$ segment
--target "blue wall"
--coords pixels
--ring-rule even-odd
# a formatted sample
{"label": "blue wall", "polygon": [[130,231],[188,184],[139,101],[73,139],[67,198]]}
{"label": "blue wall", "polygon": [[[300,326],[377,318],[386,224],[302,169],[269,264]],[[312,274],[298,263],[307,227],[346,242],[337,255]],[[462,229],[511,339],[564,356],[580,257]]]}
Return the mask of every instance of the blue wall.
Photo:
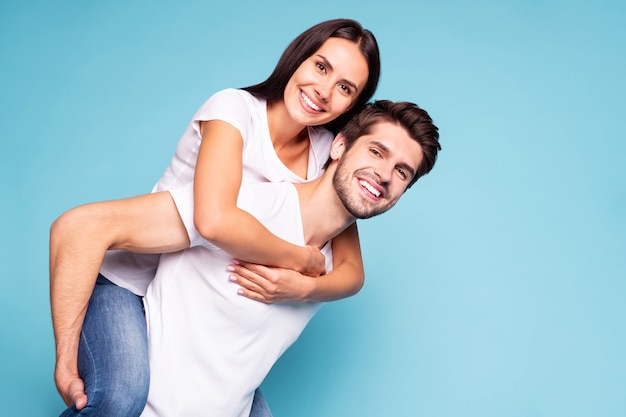
{"label": "blue wall", "polygon": [[2,415],[52,416],[63,408],[53,383],[54,348],[49,314],[47,264],[48,226],[61,212],[81,203],[146,193],[163,171],[190,116],[209,95],[222,88],[248,85],[264,79],[289,41],[305,28],[328,18],[353,17],[375,32],[382,50],[383,76],[375,98],[415,101],[429,111],[441,129],[443,151],[433,173],[418,182],[391,213],[360,224],[368,283],[357,297],[327,305],[267,378],[263,388],[276,417],[299,416],[626,416],[625,253],[626,241],[626,130],[623,123],[626,57],[626,5],[617,1],[402,1],[340,0],[332,3],[280,1],[232,1],[227,6],[198,1],[25,2],[5,0],[0,5],[0,115],[2,203],[0,256],[0,374]]}

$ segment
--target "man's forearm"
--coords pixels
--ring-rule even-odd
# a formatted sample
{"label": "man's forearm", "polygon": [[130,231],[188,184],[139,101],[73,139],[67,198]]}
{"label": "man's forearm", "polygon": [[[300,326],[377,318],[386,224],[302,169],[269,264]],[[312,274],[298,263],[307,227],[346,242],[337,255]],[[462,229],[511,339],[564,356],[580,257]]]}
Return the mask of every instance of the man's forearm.
{"label": "man's forearm", "polygon": [[79,338],[88,304],[104,254],[109,246],[109,242],[98,238],[97,228],[102,225],[88,216],[87,206],[81,206],[66,212],[53,223],[50,233],[50,297],[53,326],[56,346],[57,367],[61,367],[60,372],[77,372],[77,358]]}
{"label": "man's forearm", "polygon": [[90,204],[74,208],[60,216],[52,225],[50,237],[50,290],[52,317],[57,353],[57,367],[60,372],[73,372],[77,366],[77,358],[79,339],[88,304],[104,255],[108,249],[120,249],[148,253],[157,253],[180,250],[189,246],[189,238],[175,205],[169,193],[162,192],[125,199]]}
{"label": "man's forearm", "polygon": [[100,239],[95,229],[102,224],[87,216],[86,207],[82,206],[66,212],[53,223],[50,232],[50,290],[52,318],[56,350],[56,359],[54,376],[56,387],[67,406],[75,405],[79,410],[86,405],[87,399],[84,393],[84,385],[78,371],[78,349],[82,327],[90,298],[104,254],[108,245],[106,241]]}

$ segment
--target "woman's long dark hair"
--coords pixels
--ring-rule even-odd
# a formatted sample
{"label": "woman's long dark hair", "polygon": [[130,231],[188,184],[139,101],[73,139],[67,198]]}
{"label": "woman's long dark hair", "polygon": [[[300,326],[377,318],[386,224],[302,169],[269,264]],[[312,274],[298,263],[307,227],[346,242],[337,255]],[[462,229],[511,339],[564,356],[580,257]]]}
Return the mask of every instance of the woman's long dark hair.
{"label": "woman's long dark hair", "polygon": [[300,65],[316,51],[317,51],[328,38],[335,37],[351,41],[358,45],[368,64],[368,78],[364,87],[350,110],[324,126],[336,134],[350,118],[361,109],[364,105],[373,95],[377,87],[380,75],[380,59],[378,45],[374,36],[369,30],[365,29],[356,21],[349,19],[334,19],[317,24],[304,32],[291,42],[283,53],[271,75],[264,81],[258,84],[243,89],[258,97],[265,99],[269,102],[275,101],[283,98],[284,91],[289,80]]}

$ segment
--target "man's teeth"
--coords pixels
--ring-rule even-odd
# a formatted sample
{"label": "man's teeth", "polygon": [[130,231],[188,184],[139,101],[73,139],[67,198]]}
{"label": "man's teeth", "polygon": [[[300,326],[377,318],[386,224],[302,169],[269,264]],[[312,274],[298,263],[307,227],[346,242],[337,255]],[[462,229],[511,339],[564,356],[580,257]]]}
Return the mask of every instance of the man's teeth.
{"label": "man's teeth", "polygon": [[314,103],[311,100],[306,94],[302,93],[301,92],[301,96],[308,106],[317,111],[322,111],[322,109]]}
{"label": "man's teeth", "polygon": [[379,191],[366,181],[362,180],[361,180],[358,182],[372,194],[376,197],[380,197],[380,191]]}

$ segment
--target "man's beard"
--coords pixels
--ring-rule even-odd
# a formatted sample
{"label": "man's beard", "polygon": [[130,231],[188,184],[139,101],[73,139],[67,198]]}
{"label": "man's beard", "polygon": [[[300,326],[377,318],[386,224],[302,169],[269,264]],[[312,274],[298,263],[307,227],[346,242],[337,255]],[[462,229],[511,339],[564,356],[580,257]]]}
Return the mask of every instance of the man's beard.
{"label": "man's beard", "polygon": [[[365,219],[373,217],[382,213],[388,210],[390,206],[372,202],[368,203],[364,197],[358,196],[354,196],[350,189],[352,179],[357,177],[349,172],[344,163],[343,158],[339,160],[336,171],[333,176],[333,184],[338,196],[346,209],[354,218],[361,219]],[[389,189],[386,184],[378,184],[383,187],[386,196]],[[371,175],[364,171],[363,176],[371,178]],[[356,174],[360,171],[357,171],[353,174]]]}

